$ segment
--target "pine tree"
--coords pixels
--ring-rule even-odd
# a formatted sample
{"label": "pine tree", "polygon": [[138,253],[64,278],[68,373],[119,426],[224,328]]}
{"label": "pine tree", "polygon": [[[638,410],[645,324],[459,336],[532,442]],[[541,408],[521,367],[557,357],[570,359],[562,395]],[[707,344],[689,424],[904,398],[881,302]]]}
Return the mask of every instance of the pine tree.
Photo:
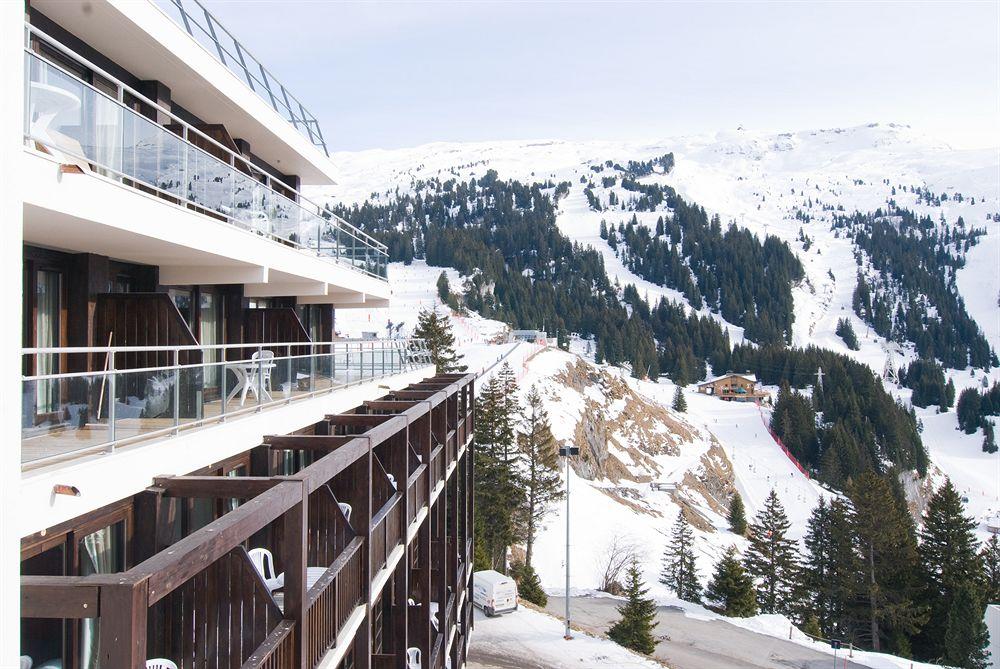
{"label": "pine tree", "polygon": [[708,585],[705,593],[707,598],[720,604],[722,613],[727,616],[736,617],[749,617],[757,614],[757,603],[752,579],[745,571],[737,556],[735,547],[729,547],[716,565],[714,574]]}
{"label": "pine tree", "polygon": [[730,530],[738,535],[745,536],[748,530],[744,504],[738,491],[736,491],[731,498],[729,508],[728,519]]}
{"label": "pine tree", "polygon": [[871,647],[877,651],[887,650],[899,654],[909,654],[909,638],[917,633],[926,620],[926,610],[914,601],[918,590],[919,564],[914,526],[904,501],[899,499],[890,483],[873,472],[865,472],[855,481],[849,490],[854,509],[854,533],[858,543],[862,568],[859,598],[859,635],[870,640]]}
{"label": "pine tree", "polygon": [[843,340],[849,349],[855,351],[859,350],[859,344],[854,330],[850,321],[846,318],[839,319],[834,333]]}
{"label": "pine tree", "polygon": [[946,665],[966,669],[984,669],[990,665],[987,647],[989,643],[989,634],[983,616],[983,608],[977,596],[972,583],[962,583],[955,592],[947,616],[944,637],[942,662]]}
{"label": "pine tree", "polygon": [[515,447],[514,440],[516,415],[511,414],[504,384],[500,375],[494,375],[481,389],[477,399],[475,437],[477,446],[474,452],[475,496],[475,543],[483,549],[477,552],[476,570],[489,569],[505,572],[508,547],[521,538],[518,514],[524,507],[524,489],[521,475],[520,451]]}
{"label": "pine tree", "polygon": [[995,438],[995,432],[993,423],[983,420],[983,428],[984,438],[982,446],[982,451],[991,454],[998,452],[998,447]]}
{"label": "pine tree", "polygon": [[564,494],[558,469],[558,451],[555,439],[552,434],[548,416],[536,387],[532,385],[526,396],[518,442],[526,467],[524,475],[525,491],[525,506],[523,510],[525,531],[526,566],[530,568],[532,563],[534,541],[542,522],[549,511],[552,503],[562,498]]}
{"label": "pine tree", "polygon": [[448,278],[446,272],[442,271],[437,280],[436,286],[437,286],[438,295],[442,303],[447,304],[449,303],[450,291],[450,287]]}
{"label": "pine tree", "polygon": [[509,363],[505,361],[496,375],[500,388],[500,394],[501,410],[508,419],[502,426],[499,436],[499,441],[502,446],[502,451],[505,461],[510,462],[516,459],[515,450],[517,443],[517,435],[516,426],[521,413],[518,388],[515,375]]}
{"label": "pine tree", "polygon": [[672,409],[677,412],[682,413],[686,412],[687,408],[687,403],[680,384],[676,388],[672,403]]}
{"label": "pine tree", "polygon": [[532,566],[526,563],[515,563],[511,569],[511,575],[516,581],[518,588],[518,596],[523,599],[544,608],[547,603],[547,596],[540,583],[540,579]]}
{"label": "pine tree", "polygon": [[929,610],[930,617],[916,644],[916,649],[921,656],[931,658],[941,657],[945,654],[944,643],[941,633],[946,627],[956,593],[964,586],[977,587],[983,577],[975,533],[976,522],[964,515],[962,501],[949,478],[932,496],[926,510],[919,549],[923,586],[921,601]]}
{"label": "pine tree", "polygon": [[672,529],[672,535],[671,540],[664,553],[661,574],[659,582],[672,589],[678,598],[692,602],[701,602],[701,586],[698,579],[695,558],[693,550],[694,537],[693,532],[686,520],[681,510]]}
{"label": "pine tree", "polygon": [[655,650],[656,643],[652,633],[655,626],[656,606],[652,599],[646,598],[648,590],[643,584],[637,562],[633,561],[627,572],[625,588],[627,600],[617,610],[621,618],[608,630],[608,636],[622,646],[641,653],[650,654]]}
{"label": "pine tree", "polygon": [[458,364],[459,358],[455,351],[455,340],[451,330],[449,319],[438,315],[435,310],[421,310],[418,316],[418,322],[413,334],[414,338],[424,340],[430,353],[432,363],[434,364],[438,373],[464,372],[468,366]]}
{"label": "pine tree", "polygon": [[790,524],[775,491],[772,490],[760,511],[750,525],[748,538],[750,542],[744,561],[745,568],[755,581],[757,588],[757,600],[762,613],[790,613],[793,605],[794,586],[797,578],[797,567],[794,542],[786,536]]}
{"label": "pine tree", "polygon": [[980,553],[983,566],[983,577],[982,590],[984,604],[1000,604],[1000,541],[996,534],[991,534],[990,538],[984,545]]}
{"label": "pine tree", "polygon": [[804,633],[812,637],[823,637],[823,634],[818,617],[814,614],[810,614],[806,616],[802,629]]}

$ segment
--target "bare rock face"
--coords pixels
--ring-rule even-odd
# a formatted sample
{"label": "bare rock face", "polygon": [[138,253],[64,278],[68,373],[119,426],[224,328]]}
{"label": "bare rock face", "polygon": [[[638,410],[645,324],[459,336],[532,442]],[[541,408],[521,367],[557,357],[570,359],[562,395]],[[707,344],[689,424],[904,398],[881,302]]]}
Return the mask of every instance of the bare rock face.
{"label": "bare rock face", "polygon": [[701,503],[707,504],[715,513],[723,516],[728,513],[729,500],[735,491],[734,476],[731,464],[719,443],[713,437],[711,447],[700,459],[700,469],[686,471],[677,490],[672,492],[673,500],[680,506],[687,522],[698,529],[709,532],[715,529],[692,504],[690,500],[696,496]]}
{"label": "bare rock face", "polygon": [[589,480],[606,479],[615,482],[625,479],[637,482],[648,482],[661,473],[659,466],[651,456],[662,455],[677,455],[681,444],[694,440],[690,428],[676,419],[662,406],[636,393],[621,379],[579,359],[565,368],[555,379],[584,396],[585,407],[574,430],[574,441],[581,451],[581,457],[574,462],[574,471],[580,476]]}
{"label": "bare rock face", "polygon": [[[633,390],[623,378],[577,358],[554,375],[547,391],[549,401],[559,403],[569,393],[575,396],[574,407],[583,404],[572,427],[572,437],[561,441],[580,448],[580,456],[571,462],[576,476],[596,483],[595,488],[615,502],[628,507],[635,513],[661,517],[660,506],[653,501],[657,495],[665,495],[678,505],[690,524],[702,531],[713,532],[715,528],[704,514],[708,508],[715,514],[725,515],[734,487],[734,476],[730,462],[718,442],[710,435],[705,435],[661,404]],[[681,456],[685,448],[705,450],[695,465],[683,471],[664,471],[663,456]],[[634,485],[654,483],[668,483],[666,490],[646,492]]]}

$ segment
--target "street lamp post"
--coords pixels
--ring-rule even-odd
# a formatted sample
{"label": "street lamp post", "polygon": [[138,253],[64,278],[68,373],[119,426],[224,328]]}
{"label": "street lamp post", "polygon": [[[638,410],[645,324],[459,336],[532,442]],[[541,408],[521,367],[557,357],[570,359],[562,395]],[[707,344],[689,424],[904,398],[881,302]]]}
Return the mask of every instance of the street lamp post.
{"label": "street lamp post", "polygon": [[566,493],[565,491],[566,503],[566,545],[565,568],[565,626],[564,639],[571,640],[572,638],[570,626],[570,496],[569,492],[570,474],[569,460],[571,456],[579,455],[579,448],[570,446],[559,447],[559,455],[565,458]]}

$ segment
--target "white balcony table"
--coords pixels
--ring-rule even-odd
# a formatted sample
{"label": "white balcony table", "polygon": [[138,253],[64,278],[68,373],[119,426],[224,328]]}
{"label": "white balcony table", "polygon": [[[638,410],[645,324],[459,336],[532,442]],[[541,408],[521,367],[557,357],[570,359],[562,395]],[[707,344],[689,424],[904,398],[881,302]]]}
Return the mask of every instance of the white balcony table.
{"label": "white balcony table", "polygon": [[224,369],[232,371],[238,381],[226,397],[226,404],[238,394],[242,395],[240,405],[244,406],[248,389],[252,389],[265,401],[271,401],[272,398],[268,390],[266,381],[269,377],[271,371],[278,365],[274,362],[268,361],[240,361],[242,362],[227,363]]}

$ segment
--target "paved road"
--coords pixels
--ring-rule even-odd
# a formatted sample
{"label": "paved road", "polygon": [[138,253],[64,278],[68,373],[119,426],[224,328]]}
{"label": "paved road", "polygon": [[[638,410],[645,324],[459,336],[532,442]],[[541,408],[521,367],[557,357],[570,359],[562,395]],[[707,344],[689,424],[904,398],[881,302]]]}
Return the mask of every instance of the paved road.
{"label": "paved road", "polygon": [[[705,621],[689,618],[679,609],[672,607],[659,607],[655,633],[660,639],[653,656],[664,661],[673,669],[833,669],[833,657],[785,640],[752,632],[719,620]],[[619,603],[613,599],[598,597],[574,597],[572,601],[572,616],[575,624],[589,631],[604,633],[618,616],[616,609]],[[561,617],[565,606],[563,598],[550,597],[547,608],[548,613]],[[866,669],[861,666],[838,657],[836,669]],[[511,664],[484,664],[483,667],[497,667],[505,669]]]}

